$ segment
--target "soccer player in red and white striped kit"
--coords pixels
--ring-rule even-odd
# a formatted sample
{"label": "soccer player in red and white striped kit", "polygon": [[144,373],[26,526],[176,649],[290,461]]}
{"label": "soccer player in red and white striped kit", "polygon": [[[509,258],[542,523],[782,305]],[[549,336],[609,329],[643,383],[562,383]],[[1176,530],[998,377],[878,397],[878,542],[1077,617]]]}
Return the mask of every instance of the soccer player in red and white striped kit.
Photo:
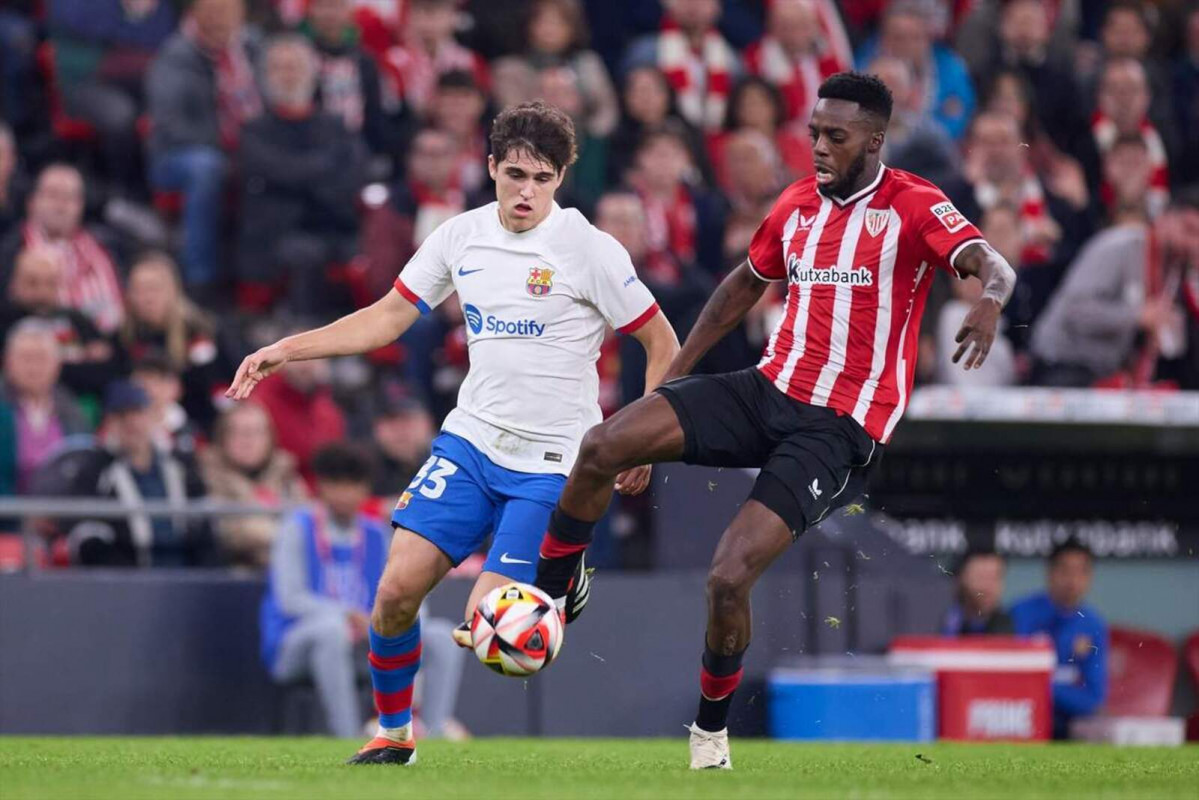
{"label": "soccer player in red and white striped kit", "polygon": [[[876,76],[840,72],[822,83],[809,126],[816,173],[786,188],[752,239],[747,260],[729,274],[711,296],[660,388],[588,431],[541,546],[537,584],[555,598],[569,623],[589,600],[590,579],[582,558],[594,525],[606,510],[617,475],[633,466],[668,461],[723,467],[761,468],[748,499],[719,540],[707,583],[708,622],[701,670],[699,711],[691,730],[691,768],[731,768],[726,720],[751,632],[749,594],[759,575],[805,530],[861,493],[905,408],[912,386],[921,318],[935,269],[983,282],[983,295],[963,319],[954,360],[969,370],[984,363],[1015,281],[1015,272],[936,186],[914,175],[885,166],[879,159],[892,106],[891,94]],[[787,281],[786,308],[757,366],[739,372],[688,376],[698,360],[742,319],[773,281]]]}

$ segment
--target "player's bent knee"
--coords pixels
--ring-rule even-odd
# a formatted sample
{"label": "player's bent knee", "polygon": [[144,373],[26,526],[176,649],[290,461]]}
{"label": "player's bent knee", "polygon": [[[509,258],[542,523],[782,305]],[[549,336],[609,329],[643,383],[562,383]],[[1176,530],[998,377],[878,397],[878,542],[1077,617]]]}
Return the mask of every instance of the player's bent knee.
{"label": "player's bent knee", "polygon": [[710,609],[716,616],[742,607],[748,600],[752,584],[751,573],[742,564],[719,562],[714,564],[710,570],[707,581],[707,592]]}
{"label": "player's bent knee", "polygon": [[602,423],[591,428],[584,436],[580,445],[577,461],[579,470],[606,478],[615,477],[622,469],[621,463],[620,442],[612,434],[610,426]]}

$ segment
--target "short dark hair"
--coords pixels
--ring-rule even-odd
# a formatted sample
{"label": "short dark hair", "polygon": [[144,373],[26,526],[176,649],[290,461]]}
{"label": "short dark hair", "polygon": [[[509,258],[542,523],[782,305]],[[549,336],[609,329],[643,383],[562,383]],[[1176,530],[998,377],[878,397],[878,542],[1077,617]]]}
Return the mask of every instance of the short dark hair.
{"label": "short dark hair", "polygon": [[776,127],[780,126],[786,118],[786,109],[784,100],[780,91],[775,85],[758,76],[750,75],[739,80],[734,86],[729,96],[723,130],[732,131],[741,125],[737,117],[738,107],[744,94],[755,89],[764,91],[770,100],[775,116],[774,123]]}
{"label": "short dark hair", "polygon": [[993,557],[1002,559],[1002,557],[993,547],[985,545],[971,546],[968,550],[959,556],[954,565],[953,572],[955,576],[960,576],[970,562],[977,558],[982,558]]}
{"label": "short dark hair", "polygon": [[560,109],[540,101],[520,103],[503,111],[495,118],[490,136],[491,152],[497,164],[505,159],[510,152],[523,152],[539,160],[547,162],[559,173],[577,160],[577,149],[575,127],[570,117]]}
{"label": "short dark hair", "polygon": [[1070,553],[1081,553],[1087,556],[1088,560],[1094,560],[1093,550],[1088,546],[1075,536],[1072,535],[1063,541],[1055,545],[1051,551],[1049,557],[1049,565],[1054,565],[1061,556]]}
{"label": "short dark hair", "polygon": [[478,94],[484,94],[474,76],[469,70],[448,70],[438,77],[436,84],[437,90],[462,90],[471,91]]}
{"label": "short dark hair", "polygon": [[831,76],[822,83],[818,90],[818,99],[834,99],[857,103],[863,110],[880,118],[884,125],[889,121],[892,111],[893,99],[890,91],[882,80],[874,75],[857,72],[841,72]]}
{"label": "short dark hair", "polygon": [[317,450],[313,457],[312,464],[313,473],[318,481],[322,480],[333,482],[370,484],[372,464],[368,457],[355,446],[340,442],[335,442],[323,446]]}

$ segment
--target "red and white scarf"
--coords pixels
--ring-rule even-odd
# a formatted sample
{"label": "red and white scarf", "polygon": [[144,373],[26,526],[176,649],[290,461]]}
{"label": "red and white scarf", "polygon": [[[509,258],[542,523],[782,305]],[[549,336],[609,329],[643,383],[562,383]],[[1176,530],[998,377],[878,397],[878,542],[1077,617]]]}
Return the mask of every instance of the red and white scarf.
{"label": "red and white scarf", "polygon": [[834,74],[848,69],[848,65],[839,60],[831,51],[824,49],[817,53],[808,53],[796,58],[789,57],[779,40],[768,35],[749,47],[746,52],[746,65],[749,72],[763,78],[778,88],[784,99],[787,123],[806,126],[817,99],[817,91],[823,80]]}
{"label": "red and white scarf", "polygon": [[201,45],[195,21],[189,18],[184,22],[183,31],[213,61],[216,80],[216,91],[218,122],[222,144],[227,149],[235,149],[242,124],[260,114],[262,106],[253,68],[247,54],[244,38],[239,34],[234,36],[229,45],[217,53]]}
{"label": "red and white scarf", "polygon": [[382,67],[386,78],[392,85],[389,89],[422,114],[426,113],[441,75],[453,71],[466,71],[472,74],[481,90],[487,91],[488,77],[486,63],[473,51],[451,40],[440,45],[435,53],[431,53],[418,43],[412,42],[391,48],[387,53]]}
{"label": "red and white scarf", "polygon": [[692,48],[689,38],[670,17],[666,17],[657,44],[657,62],[676,94],[679,110],[684,118],[704,131],[719,131],[723,126],[727,101],[731,88],[731,74],[736,63],[736,54],[716,29],[711,29],[704,33],[702,43],[698,51]]}
{"label": "red and white scarf", "polygon": [[[1018,199],[1021,227],[1026,231],[1040,229],[1049,217],[1043,189],[1038,179],[1027,171],[1021,185]],[[1024,237],[1025,243],[1021,253],[1021,266],[1031,266],[1046,263],[1052,257],[1052,248],[1044,243],[1035,240],[1026,233]],[[985,212],[1001,200],[1000,190],[993,184],[981,182],[975,185],[975,197],[981,210]]]}
{"label": "red and white scarf", "polygon": [[696,211],[686,187],[680,184],[671,202],[667,203],[647,193],[641,193],[647,219],[649,249],[651,253],[667,253],[684,263],[694,262],[696,254]]}
{"label": "red and white scarf", "polygon": [[27,222],[24,227],[24,243],[26,247],[44,249],[56,254],[63,268],[63,285],[59,301],[63,306],[75,309],[88,316],[102,333],[113,334],[119,326],[124,314],[122,292],[112,260],[102,246],[90,233],[81,229],[70,238],[53,240]]}
{"label": "red and white scarf", "polygon": [[465,196],[455,183],[441,191],[435,190],[414,179],[409,185],[416,205],[414,217],[413,244],[417,247],[443,222],[465,211]]}
{"label": "red and white scarf", "polygon": [[[1139,128],[1139,132],[1145,144],[1152,169],[1150,177],[1147,201],[1147,209],[1150,219],[1154,218],[1167,206],[1169,199],[1169,176],[1166,150],[1160,134],[1148,119],[1142,119]],[[1092,131],[1100,156],[1106,156],[1119,136],[1115,123],[1098,109],[1092,117]],[[1104,180],[1100,187],[1100,198],[1106,208],[1111,209],[1116,200],[1114,189]]]}

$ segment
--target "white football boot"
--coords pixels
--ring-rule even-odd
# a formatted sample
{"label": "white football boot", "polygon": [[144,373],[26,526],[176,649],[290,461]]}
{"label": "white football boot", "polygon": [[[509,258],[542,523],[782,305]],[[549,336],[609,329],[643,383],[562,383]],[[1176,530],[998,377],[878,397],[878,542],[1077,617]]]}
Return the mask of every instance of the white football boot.
{"label": "white football boot", "polygon": [[727,727],[717,732],[711,732],[700,729],[694,723],[689,727],[690,733],[690,769],[732,769]]}

